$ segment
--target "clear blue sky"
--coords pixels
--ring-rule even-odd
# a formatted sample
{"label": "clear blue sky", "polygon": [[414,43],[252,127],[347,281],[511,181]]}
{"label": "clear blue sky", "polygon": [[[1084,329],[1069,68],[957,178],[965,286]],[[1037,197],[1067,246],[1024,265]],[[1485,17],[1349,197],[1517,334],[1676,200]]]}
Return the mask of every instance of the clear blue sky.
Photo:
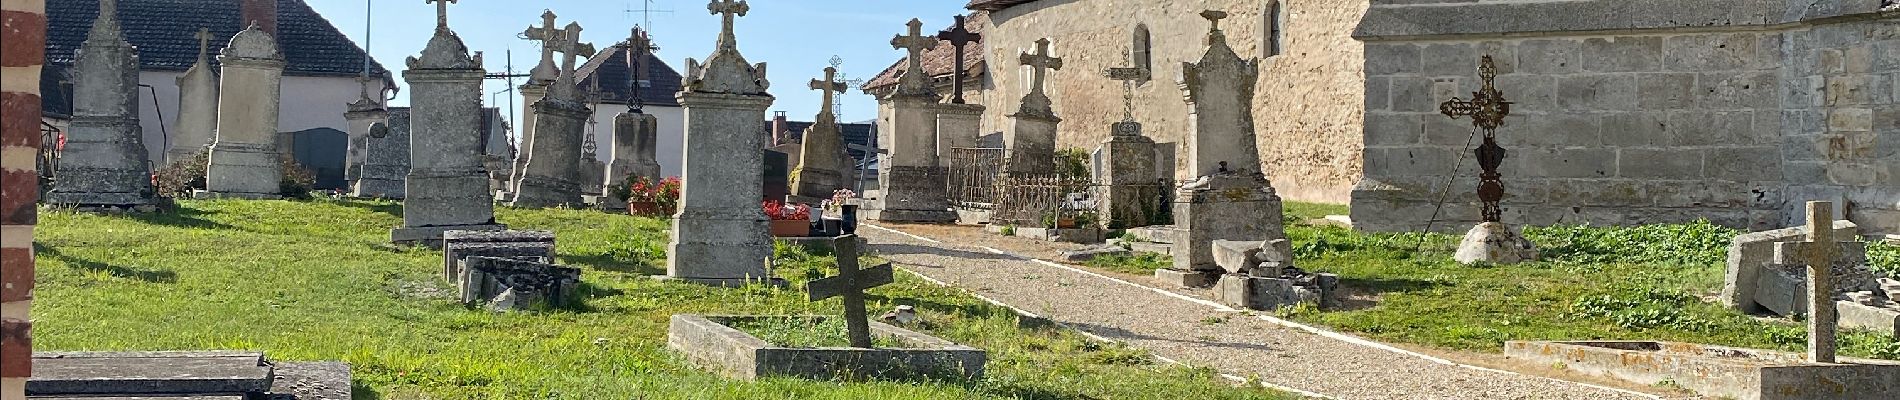
{"label": "clear blue sky", "polygon": [[[948,26],[956,14],[965,13],[963,0],[750,0],[750,12],[736,21],[738,46],[750,62],[767,62],[772,94],[777,97],[771,111],[786,111],[794,120],[810,120],[820,107],[822,95],[806,86],[811,79],[819,78],[833,54],[845,59],[840,69],[847,77],[868,79],[904,55],[890,46],[890,38],[906,31],[905,23],[912,18],[923,19],[927,35]],[[485,66],[491,73],[503,71],[511,48],[516,71],[524,73],[539,59],[539,43],[520,39],[516,36],[531,25],[538,25],[544,8],[557,14],[559,26],[575,20],[584,28],[582,39],[602,48],[625,39],[634,25],[642,23],[641,10],[649,0],[463,0],[449,6],[449,24],[473,51],[484,51]],[[432,33],[436,7],[421,0],[305,0],[358,44],[367,44],[373,57],[392,70],[403,71],[405,58],[419,53]],[[651,9],[672,11],[651,13],[651,30],[661,59],[683,73],[685,58],[704,59],[711,51],[719,31],[720,17],[707,12],[707,0],[651,0]],[[845,98],[843,121],[860,121],[875,118],[875,100],[853,89]],[[506,89],[506,83],[494,79],[485,86],[489,94]],[[366,6],[371,8],[371,40],[365,42]],[[483,97],[496,103],[487,105],[507,107],[506,94]],[[406,105],[408,92],[404,91],[392,104]]]}

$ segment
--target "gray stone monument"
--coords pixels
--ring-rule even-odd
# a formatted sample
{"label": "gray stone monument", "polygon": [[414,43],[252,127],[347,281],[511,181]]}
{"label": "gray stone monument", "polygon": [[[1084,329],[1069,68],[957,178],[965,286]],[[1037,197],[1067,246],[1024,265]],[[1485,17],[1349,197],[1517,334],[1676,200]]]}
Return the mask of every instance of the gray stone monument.
{"label": "gray stone monument", "polygon": [[218,122],[218,78],[210,63],[208,52],[209,42],[213,37],[208,30],[201,28],[195,36],[200,42],[200,50],[196,62],[175,80],[179,88],[178,114],[172,130],[172,143],[166,154],[165,162],[169,163],[181,160],[190,160],[210,145]]}
{"label": "gray stone monument", "polygon": [[564,55],[561,69],[555,81],[549,85],[546,96],[534,104],[535,129],[525,145],[528,162],[524,164],[511,203],[517,207],[543,207],[579,205],[582,201],[581,163],[582,141],[586,132],[585,121],[591,114],[576,83],[575,70],[576,58],[583,54],[592,55],[595,50],[594,45],[578,42],[582,28],[576,23],[569,23],[556,40],[548,40],[545,45]]}
{"label": "gray stone monument", "polygon": [[351,183],[351,196],[365,198],[404,199],[406,192],[406,180],[410,170],[410,141],[411,133],[410,112],[407,108],[387,111],[387,122],[368,126],[364,139],[363,163],[359,168],[357,179]]}
{"label": "gray stone monument", "polygon": [[1163,206],[1160,181],[1156,179],[1155,141],[1142,134],[1142,126],[1132,117],[1134,81],[1147,79],[1151,72],[1141,67],[1109,68],[1106,73],[1111,79],[1120,80],[1124,86],[1124,119],[1112,125],[1112,133],[1094,152],[1099,157],[1097,178],[1104,186],[1099,186],[1098,211],[1110,229],[1117,229],[1146,226],[1156,222]]}
{"label": "gray stone monument", "polygon": [[765,111],[775,99],[767,91],[766,64],[749,64],[737,49],[733,29],[735,16],[742,16],[750,9],[745,1],[716,0],[709,3],[708,10],[723,17],[716,49],[703,63],[689,58],[682,91],[675,96],[685,109],[686,124],[682,200],[672,228],[667,263],[668,277],[709,284],[728,285],[768,279],[768,264],[773,248],[766,217],[758,204],[763,196],[764,145]]}
{"label": "gray stone monument", "polygon": [[1241,59],[1227,43],[1218,23],[1227,13],[1217,11],[1206,11],[1200,14],[1213,24],[1207,39],[1208,50],[1198,63],[1184,63],[1179,82],[1185,92],[1190,111],[1191,136],[1188,140],[1188,171],[1194,179],[1181,185],[1175,192],[1173,208],[1177,229],[1173,268],[1177,274],[1218,274],[1222,270],[1215,262],[1212,242],[1217,240],[1266,241],[1284,238],[1281,201],[1260,169],[1251,106],[1259,70],[1257,60]]}
{"label": "gray stone monument", "polygon": [[565,31],[556,25],[556,15],[549,10],[543,10],[541,27],[530,26],[521,35],[528,39],[542,42],[540,59],[536,66],[531,69],[526,83],[519,87],[523,102],[520,112],[520,147],[513,162],[512,174],[507,185],[507,191],[511,192],[515,191],[526,170],[525,165],[529,159],[537,119],[534,107],[547,93],[548,88],[558,77],[560,69],[554,61],[555,43],[566,41]]}
{"label": "gray stone monument", "polygon": [[1807,240],[1800,242],[1785,242],[1776,244],[1776,253],[1784,255],[1784,261],[1795,261],[1807,266],[1806,289],[1808,310],[1807,323],[1809,332],[1807,353],[1809,362],[1822,363],[1836,363],[1837,344],[1836,339],[1838,327],[1835,300],[1834,279],[1832,272],[1835,261],[1841,254],[1840,245],[1832,237],[1833,231],[1830,221],[1834,221],[1831,202],[1812,201],[1807,203]]}
{"label": "gray stone monument", "polygon": [[281,90],[280,86],[282,71],[286,64],[271,35],[254,25],[232,37],[220,58],[222,70],[216,135],[210,151],[206,183],[207,191],[211,196],[260,199],[280,198],[280,186],[283,176],[277,133]]}
{"label": "gray stone monument", "polygon": [[928,73],[924,71],[921,60],[923,52],[934,47],[939,39],[921,34],[921,20],[913,19],[908,24],[908,35],[898,35],[890,41],[894,48],[907,50],[909,54],[907,70],[899,79],[895,90],[880,101],[880,118],[889,129],[880,128],[880,145],[888,149],[888,153],[881,154],[878,179],[880,191],[876,206],[865,215],[870,220],[900,222],[952,222],[958,215],[950,209],[946,194],[947,169],[939,164],[936,135],[939,95],[934,92]]}
{"label": "gray stone monument", "polygon": [[348,104],[345,118],[348,122],[345,178],[353,188],[362,175],[361,171],[367,156],[371,129],[382,129],[386,136],[387,130],[388,111],[381,103],[380,99],[371,97],[368,90],[369,79],[365,76],[358,81],[361,86],[359,99]]}
{"label": "gray stone monument", "polygon": [[657,118],[643,112],[640,108],[630,107],[628,111],[616,115],[614,122],[614,131],[612,137],[610,160],[604,184],[611,186],[619,183],[629,175],[645,177],[656,182],[660,180],[661,169],[657,161]]}
{"label": "gray stone monument", "polygon": [[852,170],[852,165],[833,112],[831,100],[835,93],[848,89],[845,83],[836,81],[836,67],[826,67],[824,80],[813,80],[810,85],[812,89],[821,90],[823,94],[820,111],[815,117],[815,123],[805,131],[797,166],[792,173],[791,195],[815,199],[828,199],[837,189],[849,187],[845,175]]}
{"label": "gray stone monument", "polygon": [[75,63],[74,115],[55,176],[56,181],[45,197],[45,203],[75,206],[140,206],[158,202],[151,178],[151,168],[142,139],[136,107],[138,103],[138,51],[124,39],[116,13],[116,0],[102,0],[100,4],[100,17],[96,19]]}
{"label": "gray stone monument", "polygon": [[1044,87],[1048,70],[1059,70],[1063,64],[1063,59],[1049,56],[1049,40],[1045,38],[1036,41],[1037,53],[1024,53],[1019,56],[1020,65],[1031,66],[1033,73],[1030,91],[1021,101],[1018,111],[1010,115],[1014,122],[1014,128],[1004,137],[1008,155],[1005,172],[1015,174],[1046,174],[1056,172],[1055,149],[1058,124],[1062,121],[1052,110],[1052,100],[1046,96]]}
{"label": "gray stone monument", "polygon": [[408,68],[403,74],[410,87],[411,104],[410,169],[405,181],[404,225],[391,231],[392,242],[440,245],[443,232],[450,230],[482,231],[506,229],[495,221],[483,158],[481,120],[482,80],[485,74],[479,54],[471,58],[461,39],[447,27],[447,5],[455,0],[424,0],[437,5],[438,19],[435,33],[419,57],[410,57],[406,60]]}

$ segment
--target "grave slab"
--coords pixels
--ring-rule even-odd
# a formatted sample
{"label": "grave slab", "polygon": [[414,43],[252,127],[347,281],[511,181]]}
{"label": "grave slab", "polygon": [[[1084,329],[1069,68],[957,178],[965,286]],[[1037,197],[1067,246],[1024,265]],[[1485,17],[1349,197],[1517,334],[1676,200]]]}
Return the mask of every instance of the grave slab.
{"label": "grave slab", "polygon": [[1668,381],[1707,397],[1723,397],[1744,400],[1880,400],[1900,398],[1900,363],[1869,360],[1845,360],[1839,363],[1809,363],[1799,354],[1671,342],[1641,341],[1584,341],[1554,342],[1508,341],[1504,349],[1507,356],[1536,364],[1557,365],[1572,371],[1605,376],[1644,385]]}
{"label": "grave slab", "polygon": [[169,351],[165,352],[34,352],[33,357],[33,373],[26,385],[27,394],[35,396],[134,396],[262,393],[269,389],[273,378],[273,369],[265,360],[262,353],[230,351]]}
{"label": "grave slab", "polygon": [[[730,378],[752,380],[772,376],[784,376],[816,380],[853,379],[915,379],[928,378],[973,379],[982,377],[987,356],[985,351],[876,321],[868,321],[873,336],[895,339],[915,348],[792,348],[776,346],[727,325],[752,318],[784,318],[777,317],[711,316],[681,314],[672,316],[668,337],[668,347],[683,354],[695,363]],[[827,317],[810,316],[816,320]]]}

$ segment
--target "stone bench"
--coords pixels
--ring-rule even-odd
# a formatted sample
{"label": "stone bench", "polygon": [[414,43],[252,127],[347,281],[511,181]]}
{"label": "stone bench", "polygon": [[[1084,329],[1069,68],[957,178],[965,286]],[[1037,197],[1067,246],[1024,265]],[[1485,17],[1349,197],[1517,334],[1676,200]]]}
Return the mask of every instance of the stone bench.
{"label": "stone bench", "polygon": [[497,311],[525,309],[538,304],[554,307],[568,306],[580,281],[580,269],[532,261],[482,256],[473,256],[463,259],[462,264],[465,268],[458,280],[460,299],[466,305],[485,305]]}
{"label": "stone bench", "polygon": [[457,282],[460,278],[463,267],[461,261],[472,256],[479,256],[505,258],[548,263],[554,262],[555,235],[551,232],[511,230],[505,231],[458,231],[447,231],[443,235],[444,265],[443,276],[449,283]]}

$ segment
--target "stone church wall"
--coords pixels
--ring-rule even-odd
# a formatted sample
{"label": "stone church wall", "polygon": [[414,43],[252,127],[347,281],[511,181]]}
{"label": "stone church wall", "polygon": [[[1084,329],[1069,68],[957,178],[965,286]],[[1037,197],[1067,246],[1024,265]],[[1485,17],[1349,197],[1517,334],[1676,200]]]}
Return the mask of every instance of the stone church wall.
{"label": "stone church wall", "polygon": [[[1122,53],[1132,48],[1136,27],[1141,24],[1150,30],[1152,77],[1135,88],[1135,116],[1150,137],[1161,143],[1186,143],[1188,109],[1176,80],[1184,62],[1197,60],[1204,51],[1209,24],[1198,13],[1211,7],[1231,14],[1221,24],[1232,46],[1245,57],[1262,57],[1267,11],[1275,1],[1251,0],[1212,0],[1203,3],[1157,0],[1045,0],[993,12],[986,32],[985,132],[1009,132],[1009,118],[1028,89],[1030,72],[1016,62],[1020,53],[1033,50],[1035,39],[1050,38],[1052,54],[1065,59],[1063,68],[1050,74],[1047,90],[1062,121],[1057,148],[1093,149],[1110,134],[1110,124],[1122,118],[1123,85],[1103,76],[1103,69],[1129,65]],[[1361,174],[1361,126],[1363,95],[1362,52],[1350,33],[1367,7],[1367,0],[1283,0],[1285,17],[1282,54],[1264,58],[1254,108],[1263,167],[1282,196],[1297,200],[1343,203]]]}
{"label": "stone church wall", "polygon": [[1450,191],[1433,230],[1462,230],[1476,221],[1476,163],[1465,149],[1475,147],[1470,119],[1453,120],[1438,114],[1438,104],[1455,96],[1468,99],[1479,84],[1476,69],[1480,55],[1491,54],[1498,64],[1497,88],[1516,104],[1497,138],[1510,155],[1503,166],[1505,222],[1536,225],[1571,223],[1614,225],[1710,220],[1721,225],[1758,230],[1798,223],[1800,203],[1807,200],[1846,200],[1849,218],[1874,231],[1900,232],[1900,105],[1900,26],[1893,12],[1879,13],[1879,0],[1594,0],[1559,2],[1524,1],[1376,0],[1354,36],[1365,42],[1365,177],[1351,193],[1355,226],[1371,231],[1410,231],[1424,228],[1449,181]]}

